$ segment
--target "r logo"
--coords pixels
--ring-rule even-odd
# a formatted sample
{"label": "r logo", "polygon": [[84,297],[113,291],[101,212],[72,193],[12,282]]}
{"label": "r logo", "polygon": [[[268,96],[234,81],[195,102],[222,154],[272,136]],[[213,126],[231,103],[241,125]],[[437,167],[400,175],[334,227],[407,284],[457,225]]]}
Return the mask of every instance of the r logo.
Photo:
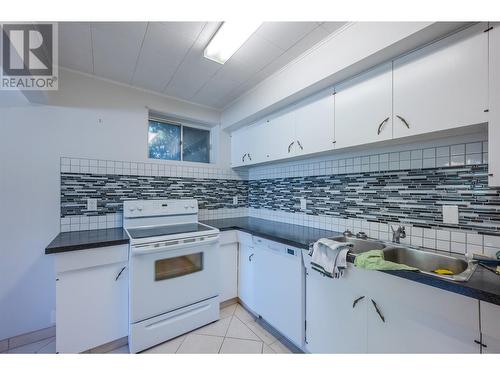
{"label": "r logo", "polygon": [[53,56],[53,24],[4,24],[2,28],[3,32],[2,39],[3,43],[3,66],[4,74],[10,76],[52,76]]}

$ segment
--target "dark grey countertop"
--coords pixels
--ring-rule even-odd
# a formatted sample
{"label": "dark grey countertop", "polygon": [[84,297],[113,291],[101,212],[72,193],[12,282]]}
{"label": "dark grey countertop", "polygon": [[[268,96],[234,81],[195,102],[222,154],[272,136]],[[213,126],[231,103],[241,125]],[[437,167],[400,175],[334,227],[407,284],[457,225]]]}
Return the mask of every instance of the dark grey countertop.
{"label": "dark grey countertop", "polygon": [[283,243],[287,245],[303,249],[308,249],[309,245],[321,238],[341,235],[341,233],[309,227],[267,220],[251,217],[239,217],[235,218],[210,220],[202,220],[203,223],[216,228],[222,231],[229,230],[238,230],[259,236],[260,237]]}
{"label": "dark grey countertop", "polygon": [[[205,224],[213,226],[222,231],[227,230],[241,230],[257,236],[285,243],[292,246],[307,249],[310,243],[315,241],[323,237],[331,237],[339,235],[339,233],[330,231],[254,218],[246,217],[239,217],[230,219],[209,220],[203,221]],[[495,304],[500,305],[500,276],[481,267],[477,267],[471,278],[466,282],[459,282],[442,279],[434,276],[418,272],[410,271],[382,271],[389,274],[418,282],[452,292]],[[348,261],[353,261],[355,256],[349,256]]]}
{"label": "dark grey countertop", "polygon": [[122,227],[118,228],[80,231],[68,232],[62,232],[45,248],[45,254],[52,254],[64,252],[89,249],[125,244],[129,244],[129,237]]}
{"label": "dark grey countertop", "polygon": [[[231,230],[238,230],[264,238],[302,249],[308,249],[310,244],[323,237],[333,237],[340,234],[337,232],[250,217],[239,217],[227,219],[202,220],[203,223],[217,228],[222,231]],[[471,278],[466,282],[454,282],[418,272],[406,271],[383,271],[395,276],[421,283],[495,304],[500,305],[500,276],[493,273],[481,267],[477,267]],[[112,229],[94,230],[60,233],[47,247],[44,253],[48,254],[110,246],[129,243],[129,239],[123,228],[114,228]],[[353,257],[348,257],[351,262]]]}

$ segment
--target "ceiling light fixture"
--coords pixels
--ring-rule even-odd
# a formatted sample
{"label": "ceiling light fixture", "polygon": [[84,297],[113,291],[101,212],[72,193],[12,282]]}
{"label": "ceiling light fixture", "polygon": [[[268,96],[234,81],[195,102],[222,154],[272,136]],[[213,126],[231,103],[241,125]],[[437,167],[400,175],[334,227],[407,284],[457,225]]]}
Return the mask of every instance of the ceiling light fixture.
{"label": "ceiling light fixture", "polygon": [[261,22],[251,21],[242,21],[238,22],[235,21],[231,22],[224,22],[218,30],[207,46],[204,51],[204,57],[214,61],[218,63],[223,64],[235,53],[256,30],[260,26]]}

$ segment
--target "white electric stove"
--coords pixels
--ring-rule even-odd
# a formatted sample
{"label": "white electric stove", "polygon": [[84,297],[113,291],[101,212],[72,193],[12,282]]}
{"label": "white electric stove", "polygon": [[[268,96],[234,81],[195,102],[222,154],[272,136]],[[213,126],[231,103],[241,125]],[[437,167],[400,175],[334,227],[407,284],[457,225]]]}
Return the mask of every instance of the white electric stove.
{"label": "white electric stove", "polygon": [[130,238],[129,337],[129,348],[132,353],[136,353],[219,319],[218,276],[218,246],[219,230],[198,222],[198,205],[196,200],[136,200],[124,202],[124,227]]}

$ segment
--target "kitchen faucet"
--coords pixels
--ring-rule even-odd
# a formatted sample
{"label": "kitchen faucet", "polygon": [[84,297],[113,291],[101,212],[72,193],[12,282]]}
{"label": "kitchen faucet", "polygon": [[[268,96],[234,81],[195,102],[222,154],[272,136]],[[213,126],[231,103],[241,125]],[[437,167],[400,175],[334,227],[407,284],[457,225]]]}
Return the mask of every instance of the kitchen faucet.
{"label": "kitchen faucet", "polygon": [[406,237],[405,226],[398,226],[397,230],[394,230],[393,226],[391,225],[392,234],[393,234],[392,242],[399,243],[400,243],[400,239],[403,238],[403,239]]}

